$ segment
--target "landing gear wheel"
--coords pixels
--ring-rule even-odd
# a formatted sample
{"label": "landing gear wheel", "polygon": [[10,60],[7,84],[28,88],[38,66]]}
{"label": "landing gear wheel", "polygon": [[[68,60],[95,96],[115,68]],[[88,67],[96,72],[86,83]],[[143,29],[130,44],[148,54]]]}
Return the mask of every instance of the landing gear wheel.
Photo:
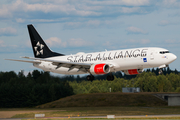
{"label": "landing gear wheel", "polygon": [[114,80],[114,76],[112,75],[108,75],[107,78],[108,81],[113,81]]}
{"label": "landing gear wheel", "polygon": [[89,81],[93,81],[94,80],[94,76],[93,75],[89,75],[85,78]]}

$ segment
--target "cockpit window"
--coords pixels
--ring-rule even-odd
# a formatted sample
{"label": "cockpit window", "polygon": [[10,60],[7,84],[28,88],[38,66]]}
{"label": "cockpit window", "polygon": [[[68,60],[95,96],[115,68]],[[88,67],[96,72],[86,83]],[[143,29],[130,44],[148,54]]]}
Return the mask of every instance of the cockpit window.
{"label": "cockpit window", "polygon": [[160,55],[161,54],[169,53],[169,51],[160,51]]}

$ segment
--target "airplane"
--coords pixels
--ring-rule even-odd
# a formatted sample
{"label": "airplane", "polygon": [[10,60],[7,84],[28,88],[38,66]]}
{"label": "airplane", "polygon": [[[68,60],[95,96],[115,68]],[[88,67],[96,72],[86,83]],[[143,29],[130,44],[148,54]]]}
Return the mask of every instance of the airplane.
{"label": "airplane", "polygon": [[167,49],[155,47],[150,47],[138,48],[118,50],[108,51],[89,53],[80,52],[76,54],[72,55],[65,55],[60,53],[54,52],[51,50],[49,48],[31,23],[30,25],[27,25],[34,55],[34,57],[21,57],[30,60],[25,60],[5,59],[7,60],[32,63],[34,64],[32,65],[43,70],[61,74],[71,75],[82,74],[89,74],[86,78],[90,81],[94,81],[94,75],[99,75],[111,73],[107,76],[107,80],[110,81],[114,80],[113,72],[121,71],[128,75],[134,75],[142,73],[144,70],[144,68],[152,68],[157,67],[160,69],[167,67],[167,66],[178,58],[172,53],[170,53]]}

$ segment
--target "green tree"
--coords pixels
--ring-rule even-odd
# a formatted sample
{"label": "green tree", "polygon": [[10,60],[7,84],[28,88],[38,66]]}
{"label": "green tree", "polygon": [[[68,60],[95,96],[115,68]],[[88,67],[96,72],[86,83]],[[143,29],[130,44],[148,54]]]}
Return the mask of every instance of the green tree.
{"label": "green tree", "polygon": [[39,77],[40,77],[41,73],[37,70],[34,70],[32,73],[33,78],[36,79]]}
{"label": "green tree", "polygon": [[177,87],[176,91],[174,92],[180,92],[180,87]]}
{"label": "green tree", "polygon": [[158,87],[158,92],[170,92],[172,90],[172,86],[171,82],[167,79],[165,75],[159,75],[158,77],[157,75]]}
{"label": "green tree", "polygon": [[[176,90],[178,86],[179,88],[180,86],[180,76],[179,75],[174,73],[169,73],[171,74],[167,74],[166,76],[171,83],[174,90]],[[173,92],[173,91],[172,90],[172,92]]]}
{"label": "green tree", "polygon": [[92,86],[92,87],[89,92],[90,93],[99,93],[100,92],[97,86]]}
{"label": "green tree", "polygon": [[111,91],[114,92],[122,92],[123,83],[123,79],[119,78],[117,78],[115,77],[114,81],[111,82]]}

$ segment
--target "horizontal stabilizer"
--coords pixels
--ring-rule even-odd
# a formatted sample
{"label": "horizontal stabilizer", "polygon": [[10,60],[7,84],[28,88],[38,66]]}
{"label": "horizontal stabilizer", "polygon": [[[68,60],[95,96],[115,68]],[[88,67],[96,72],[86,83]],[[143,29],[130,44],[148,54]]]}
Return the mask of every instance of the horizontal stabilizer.
{"label": "horizontal stabilizer", "polygon": [[22,60],[10,59],[6,59],[4,60],[16,61],[21,62],[34,63],[40,63],[42,62],[36,61],[32,61]]}

